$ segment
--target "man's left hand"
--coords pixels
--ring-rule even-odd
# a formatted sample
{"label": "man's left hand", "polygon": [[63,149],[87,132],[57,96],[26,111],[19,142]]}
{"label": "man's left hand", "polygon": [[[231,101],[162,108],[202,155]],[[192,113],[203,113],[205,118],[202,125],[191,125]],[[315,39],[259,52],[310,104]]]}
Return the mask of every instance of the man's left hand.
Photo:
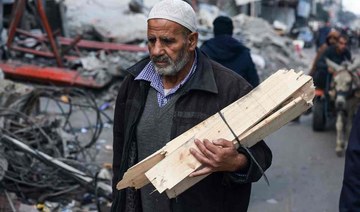
{"label": "man's left hand", "polygon": [[190,149],[191,154],[203,165],[200,168],[189,175],[190,177],[201,176],[199,175],[209,174],[213,172],[222,171],[231,171],[229,172],[240,170],[244,168],[248,165],[248,161],[247,157],[243,154],[238,153],[236,149],[234,144],[230,141],[223,139],[218,139],[211,142],[207,139],[204,139],[202,143],[199,139],[195,139],[195,143],[200,151],[193,148]]}

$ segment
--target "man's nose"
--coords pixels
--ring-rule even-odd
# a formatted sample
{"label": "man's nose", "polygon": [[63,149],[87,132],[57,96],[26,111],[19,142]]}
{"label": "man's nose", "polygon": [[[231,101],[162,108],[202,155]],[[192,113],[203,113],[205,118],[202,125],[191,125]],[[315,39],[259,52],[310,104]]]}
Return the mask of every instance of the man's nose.
{"label": "man's nose", "polygon": [[154,56],[159,56],[164,54],[164,49],[162,44],[160,43],[162,42],[156,41],[151,49],[151,52],[150,53]]}

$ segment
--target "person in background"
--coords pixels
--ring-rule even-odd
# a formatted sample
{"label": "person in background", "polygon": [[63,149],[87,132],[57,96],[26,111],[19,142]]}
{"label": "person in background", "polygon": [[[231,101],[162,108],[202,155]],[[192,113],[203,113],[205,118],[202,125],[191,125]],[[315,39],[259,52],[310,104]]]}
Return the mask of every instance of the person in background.
{"label": "person in background", "polygon": [[209,57],[224,66],[236,72],[246,80],[255,88],[259,83],[259,77],[256,69],[250,54],[250,50],[232,36],[233,32],[233,23],[231,18],[224,16],[219,16],[213,21],[214,33],[214,38],[204,42],[200,49]]}
{"label": "person in background", "polygon": [[339,211],[342,212],[351,212],[360,211],[360,129],[360,106],[357,111],[357,115],[355,117],[353,121],[352,129],[351,131],[345,156],[345,167],[344,171],[343,182],[340,196]]}
{"label": "person in background", "polygon": [[14,2],[14,0],[0,0],[0,45],[4,45],[6,41],[7,40],[2,40],[2,37],[4,25],[4,8],[6,4],[13,4]]}
{"label": "person in background", "polygon": [[4,21],[5,23],[4,17],[4,13],[5,5],[9,5],[12,6],[11,4],[15,3],[14,2],[14,0],[0,0],[0,59],[5,59],[6,57],[6,53],[5,55],[6,50],[5,49],[5,45],[7,41],[6,39],[2,39],[4,38],[3,33],[4,35],[6,34],[4,28]]}
{"label": "person in background", "polygon": [[310,76],[314,76],[314,75],[316,71],[316,65],[319,60],[324,52],[330,46],[336,45],[336,43],[340,35],[340,33],[336,30],[332,30],[328,35],[326,39],[326,42],[319,47],[317,51],[317,53],[315,57],[311,68],[309,74]]}
{"label": "person in background", "polygon": [[316,34],[315,45],[316,43],[316,52],[326,41],[326,39],[331,30],[331,25],[329,21],[327,21],[324,26],[320,27],[317,33]]}
{"label": "person in background", "polygon": [[[234,72],[211,60],[197,48],[198,36],[195,12],[189,4],[181,0],[165,0],[157,2],[150,11],[147,21],[147,32],[149,56],[128,69],[129,73],[124,79],[119,90],[115,106],[113,134],[113,196],[112,211],[121,212],[139,211],[146,212],[190,212],[218,211],[237,212],[246,211],[248,207],[252,183],[260,179],[262,175],[260,169],[266,170],[271,164],[272,158],[271,151],[264,141],[260,141],[249,149],[236,148],[232,142],[220,138],[210,141],[205,138],[194,138],[198,149],[191,149],[190,153],[202,164],[201,168],[192,173],[190,177],[209,174],[207,177],[173,199],[168,199],[165,193],[152,192],[156,190],[151,183],[138,190],[131,188],[117,190],[116,185],[121,179],[127,169],[157,151],[171,140],[185,132],[251,91],[251,85]],[[256,164],[251,158],[250,153],[256,159],[261,169]]]}
{"label": "person in background", "polygon": [[335,45],[328,47],[325,51],[321,56],[316,65],[316,70],[313,77],[314,79],[314,85],[319,88],[324,89],[327,91],[329,90],[330,83],[332,79],[332,74],[334,70],[326,64],[326,59],[328,59],[338,64],[343,64],[341,63],[345,61],[349,61],[352,59],[351,52],[347,49],[347,45],[348,39],[345,35],[340,35]]}

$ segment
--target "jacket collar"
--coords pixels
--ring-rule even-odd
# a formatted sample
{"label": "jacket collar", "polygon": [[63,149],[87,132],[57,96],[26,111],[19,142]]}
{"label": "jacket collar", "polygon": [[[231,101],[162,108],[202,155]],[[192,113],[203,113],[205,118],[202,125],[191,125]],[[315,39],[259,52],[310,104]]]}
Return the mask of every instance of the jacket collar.
{"label": "jacket collar", "polygon": [[[190,80],[189,78],[190,85],[188,86],[186,91],[195,90],[200,90],[209,92],[214,93],[218,93],[218,89],[215,80],[213,67],[209,58],[204,54],[197,48],[196,49],[198,57],[198,62],[196,70],[194,74]],[[131,67],[127,70],[129,73],[135,77],[143,70],[145,66],[149,63],[150,59],[149,57],[146,57]]]}

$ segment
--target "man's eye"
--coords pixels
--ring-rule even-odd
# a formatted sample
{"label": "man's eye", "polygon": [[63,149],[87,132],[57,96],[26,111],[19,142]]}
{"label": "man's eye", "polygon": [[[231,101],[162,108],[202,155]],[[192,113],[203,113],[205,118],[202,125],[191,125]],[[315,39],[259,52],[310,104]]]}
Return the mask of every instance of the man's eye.
{"label": "man's eye", "polygon": [[169,44],[173,43],[173,40],[169,39],[162,39],[162,42],[165,44]]}
{"label": "man's eye", "polygon": [[149,40],[148,38],[148,43],[153,43],[151,44],[155,43],[156,39],[152,38],[150,38]]}

